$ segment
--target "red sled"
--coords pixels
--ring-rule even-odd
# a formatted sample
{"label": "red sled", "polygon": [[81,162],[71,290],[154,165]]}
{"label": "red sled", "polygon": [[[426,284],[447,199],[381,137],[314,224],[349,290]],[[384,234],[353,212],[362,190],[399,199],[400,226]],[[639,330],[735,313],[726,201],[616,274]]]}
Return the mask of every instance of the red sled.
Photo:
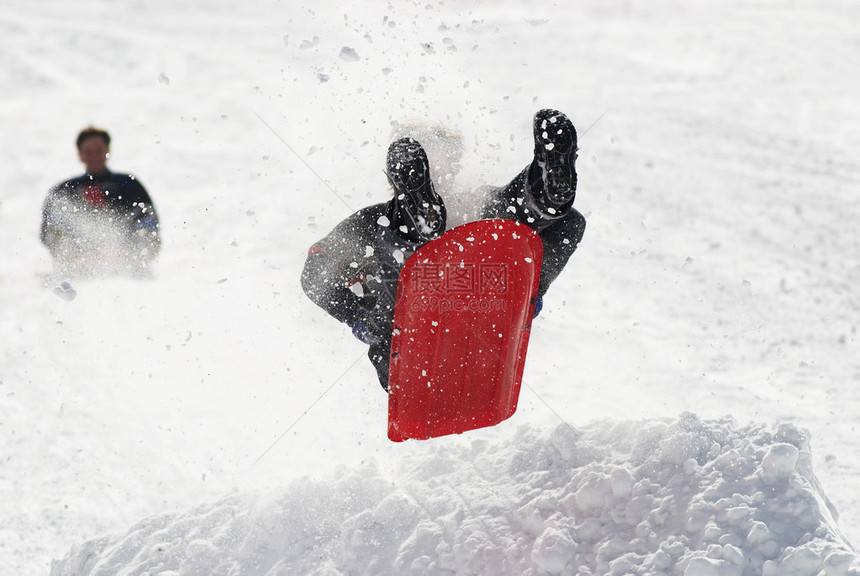
{"label": "red sled", "polygon": [[405,263],[398,280],[389,380],[389,416],[388,437],[393,441],[431,438],[494,425],[510,417],[516,411],[539,281],[543,250],[542,241],[532,229],[515,221],[501,220],[481,220],[457,227],[423,246]]}

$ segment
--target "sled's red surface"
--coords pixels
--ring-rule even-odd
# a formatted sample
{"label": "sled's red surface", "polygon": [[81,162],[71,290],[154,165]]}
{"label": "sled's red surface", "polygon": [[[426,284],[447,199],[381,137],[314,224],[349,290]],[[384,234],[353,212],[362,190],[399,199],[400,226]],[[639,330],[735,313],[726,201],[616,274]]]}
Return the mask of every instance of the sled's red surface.
{"label": "sled's red surface", "polygon": [[394,441],[430,438],[497,424],[511,416],[516,410],[539,280],[543,249],[540,239],[530,227],[508,220],[483,220],[457,227],[419,249],[405,264],[399,276],[389,377],[389,438]]}

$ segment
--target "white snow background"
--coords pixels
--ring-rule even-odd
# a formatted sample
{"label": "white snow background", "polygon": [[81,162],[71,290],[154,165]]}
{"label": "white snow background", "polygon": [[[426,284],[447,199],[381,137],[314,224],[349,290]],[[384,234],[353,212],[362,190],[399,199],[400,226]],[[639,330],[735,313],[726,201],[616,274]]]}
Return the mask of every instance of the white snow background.
{"label": "white snow background", "polygon": [[[857,575],[860,564],[851,543],[860,539],[860,363],[857,343],[860,221],[860,5],[848,0],[517,2],[388,2],[4,0],[0,3],[0,450],[0,573],[12,575],[564,574],[599,575]],[[408,121],[439,124],[462,137],[462,159],[435,159],[454,224],[469,219],[478,186],[509,181],[532,157],[531,115],[541,107],[555,107],[569,114],[580,131],[578,207],[589,219],[585,239],[551,290],[533,331],[518,412],[498,427],[422,442],[391,443],[386,437],[387,402],[360,343],[304,296],[297,280],[307,248],[350,212],[390,197],[382,169],[391,134]],[[71,281],[78,297],[70,301],[54,295],[50,258],[38,241],[39,208],[50,185],[80,173],[73,138],[89,122],[108,128],[113,137],[111,168],[136,174],[151,193],[162,218],[164,245],[152,280],[109,278]]]}

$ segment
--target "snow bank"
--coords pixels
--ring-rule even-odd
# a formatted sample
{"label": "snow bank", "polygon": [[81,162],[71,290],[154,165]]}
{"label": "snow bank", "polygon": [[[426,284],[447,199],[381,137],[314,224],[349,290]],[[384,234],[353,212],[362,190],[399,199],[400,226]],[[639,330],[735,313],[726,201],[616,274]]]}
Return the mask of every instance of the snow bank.
{"label": "snow bank", "polygon": [[835,524],[835,516],[812,471],[808,433],[791,424],[738,426],[732,419],[704,421],[689,413],[672,420],[597,422],[579,430],[562,424],[550,432],[525,425],[511,438],[494,443],[479,439],[453,446],[444,440],[418,444],[397,472],[385,473],[376,462],[354,470],[341,469],[331,480],[303,479],[277,491],[232,495],[185,512],[148,518],[126,532],[78,545],[61,561],[54,562],[51,576],[141,575],[182,576],[204,575],[373,574],[625,574],[723,576],[754,574],[788,576],[860,574],[858,558]]}

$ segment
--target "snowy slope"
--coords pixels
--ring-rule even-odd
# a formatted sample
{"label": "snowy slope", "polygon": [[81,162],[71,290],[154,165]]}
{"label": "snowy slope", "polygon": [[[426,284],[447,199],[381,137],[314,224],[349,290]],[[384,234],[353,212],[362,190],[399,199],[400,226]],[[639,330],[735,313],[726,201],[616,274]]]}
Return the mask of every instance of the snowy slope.
{"label": "snowy slope", "polygon": [[[292,570],[385,573],[382,562],[404,562],[418,572],[489,573],[505,558],[512,573],[575,573],[579,566],[603,573],[724,573],[845,574],[860,531],[857,326],[860,240],[853,231],[858,215],[857,8],[852,2],[611,2],[564,5],[485,2],[375,4],[262,2],[241,6],[211,2],[81,3],[5,1],[0,16],[0,68],[3,171],[0,187],[0,566],[12,574],[65,574],[124,573],[288,573]],[[510,179],[531,158],[530,116],[543,105],[565,110],[581,130],[579,207],[590,221],[586,239],[549,294],[533,333],[520,408],[509,423],[456,438],[396,445],[385,440],[385,400],[360,344],[303,297],[296,278],[307,246],[353,210],[388,197],[382,162],[391,133],[410,120],[439,123],[462,135],[462,168],[446,190],[459,220],[469,219],[476,187]],[[91,121],[109,128],[114,138],[111,167],[136,173],[157,201],[166,240],[152,281],[76,280],[77,299],[64,301],[42,286],[51,264],[36,235],[41,201],[49,186],[80,171],[72,145],[76,132]],[[806,530],[776,532],[794,517]]]}
{"label": "snowy slope", "polygon": [[149,517],[122,535],[90,541],[53,568],[56,575],[173,574],[485,574],[773,574],[803,576],[824,569],[827,574],[847,574],[856,558],[835,529],[833,520],[810,469],[807,438],[793,426],[780,426],[776,431],[724,421],[704,423],[689,413],[673,422],[596,423],[581,431],[562,424],[547,434],[525,427],[501,443],[478,442],[456,449],[440,446],[405,457],[402,469],[391,476],[372,464],[346,471],[324,481],[303,478],[280,490],[250,495],[238,493],[182,513]]}

